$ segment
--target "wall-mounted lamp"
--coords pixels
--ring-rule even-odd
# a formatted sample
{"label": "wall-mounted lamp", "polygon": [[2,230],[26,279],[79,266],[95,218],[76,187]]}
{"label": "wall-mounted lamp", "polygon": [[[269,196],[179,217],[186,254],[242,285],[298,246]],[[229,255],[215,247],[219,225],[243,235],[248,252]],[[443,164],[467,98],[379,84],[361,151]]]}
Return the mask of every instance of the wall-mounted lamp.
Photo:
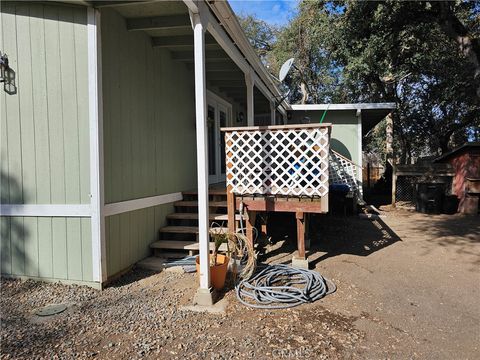
{"label": "wall-mounted lamp", "polygon": [[8,57],[6,54],[2,54],[0,51],[0,82],[5,82],[6,75],[9,68],[9,62]]}
{"label": "wall-mounted lamp", "polygon": [[14,70],[9,66],[9,61],[8,57],[4,52],[3,55],[0,51],[0,82],[4,82],[4,91],[11,95],[13,95],[17,93],[16,83],[15,82],[16,74]]}

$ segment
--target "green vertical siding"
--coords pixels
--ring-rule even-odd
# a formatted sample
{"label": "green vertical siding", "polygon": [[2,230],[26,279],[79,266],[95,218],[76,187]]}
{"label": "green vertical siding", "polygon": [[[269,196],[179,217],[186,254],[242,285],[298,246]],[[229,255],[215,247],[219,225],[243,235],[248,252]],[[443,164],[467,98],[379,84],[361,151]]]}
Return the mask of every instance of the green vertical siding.
{"label": "green vertical siding", "polygon": [[88,85],[86,9],[82,7],[59,6],[16,2],[2,2],[1,11],[2,35],[0,49],[8,54],[10,65],[16,74],[17,94],[7,94],[4,90],[0,91],[2,139],[1,144],[2,203],[55,204],[68,204],[89,203]]}
{"label": "green vertical siding", "polygon": [[[144,32],[127,32],[125,20],[112,9],[102,9],[102,41],[105,177],[105,195],[106,203],[116,202],[176,192],[192,188],[196,185],[196,171],[194,93],[193,73],[182,63],[172,61],[169,52],[163,49],[153,49],[150,38]],[[166,215],[174,210],[171,204],[164,205],[112,216],[106,218],[107,265],[109,277],[150,254],[149,245],[157,239],[158,229],[164,225]]]}
{"label": "green vertical siding", "polygon": [[[359,148],[358,127],[358,121],[354,110],[349,111],[331,111],[327,112],[324,122],[327,123],[332,123],[331,144],[331,148],[356,163],[358,163],[359,156],[358,152]],[[319,122],[324,111],[292,111],[292,119],[288,123],[302,123],[305,117],[309,117],[312,122]]]}
{"label": "green vertical siding", "polygon": [[92,251],[91,238],[91,227],[89,218],[32,217],[0,217],[1,251],[1,275],[28,276],[38,278],[79,281],[89,282],[93,281],[91,255]]}
{"label": "green vertical siding", "polygon": [[[72,204],[89,203],[89,149],[88,86],[86,8],[51,4],[1,1],[1,28],[0,49],[8,55],[11,68],[16,72],[16,93],[8,94],[2,89],[0,93],[0,195],[2,204]],[[63,280],[92,281],[92,252],[90,218],[37,217],[1,217],[1,274]]]}
{"label": "green vertical siding", "polygon": [[104,117],[105,189],[106,203],[116,202],[174,192],[192,188],[196,182],[194,91],[193,75],[183,63],[172,61],[168,50],[152,48],[151,38],[141,32],[128,32],[123,18],[113,10],[105,9],[101,12],[102,20],[103,99]]}

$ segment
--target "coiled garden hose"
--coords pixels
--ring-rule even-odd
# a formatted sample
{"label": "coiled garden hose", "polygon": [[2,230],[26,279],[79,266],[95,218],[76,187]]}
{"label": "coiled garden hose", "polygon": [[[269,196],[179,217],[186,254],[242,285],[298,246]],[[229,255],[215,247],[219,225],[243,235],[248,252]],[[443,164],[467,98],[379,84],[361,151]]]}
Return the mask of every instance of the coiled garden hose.
{"label": "coiled garden hose", "polygon": [[329,294],[335,292],[336,286],[329,280],[323,277],[316,271],[292,268],[293,267],[281,264],[279,265],[269,265],[250,278],[241,280],[236,286],[236,294],[239,301],[245,305],[254,308],[278,309],[294,307],[306,303],[310,303],[318,300]]}

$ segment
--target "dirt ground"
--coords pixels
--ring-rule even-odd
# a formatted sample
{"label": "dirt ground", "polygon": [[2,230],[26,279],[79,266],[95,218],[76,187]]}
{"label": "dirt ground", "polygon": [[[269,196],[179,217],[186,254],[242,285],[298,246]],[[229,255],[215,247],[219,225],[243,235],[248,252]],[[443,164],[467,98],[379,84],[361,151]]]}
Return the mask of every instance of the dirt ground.
{"label": "dirt ground", "polygon": [[[102,292],[82,287],[3,280],[1,290],[1,358],[101,358],[228,359],[245,358],[268,359],[294,358],[303,359],[480,359],[480,218],[457,215],[426,215],[398,210],[388,212],[381,219],[367,220],[356,217],[325,216],[312,219],[311,266],[337,284],[337,292],[315,303],[288,310],[265,311],[249,309],[238,303],[232,290],[225,295],[229,302],[226,315],[201,314],[182,311],[181,306],[190,302],[197,286],[195,275],[166,272],[156,274],[136,269]],[[291,260],[292,241],[284,240],[289,234],[278,232],[267,247],[266,262],[287,263]],[[34,310],[48,303],[69,303],[68,311],[43,320],[33,314]]]}

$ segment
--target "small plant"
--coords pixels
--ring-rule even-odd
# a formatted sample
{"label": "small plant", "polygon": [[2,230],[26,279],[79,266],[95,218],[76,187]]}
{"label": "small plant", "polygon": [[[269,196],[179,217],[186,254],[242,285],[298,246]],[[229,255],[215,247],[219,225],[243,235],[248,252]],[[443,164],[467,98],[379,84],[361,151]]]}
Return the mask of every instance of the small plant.
{"label": "small plant", "polygon": [[237,258],[244,265],[242,270],[239,275],[241,278],[249,278],[253,272],[255,267],[255,255],[253,247],[246,236],[240,233],[236,233],[224,231],[215,231],[211,233],[211,237],[214,243],[214,248],[213,253],[210,259],[210,266],[214,266],[218,264],[217,257],[220,251],[221,244],[226,244],[227,248],[226,253],[227,257],[233,260],[232,267],[235,278],[237,275]]}

